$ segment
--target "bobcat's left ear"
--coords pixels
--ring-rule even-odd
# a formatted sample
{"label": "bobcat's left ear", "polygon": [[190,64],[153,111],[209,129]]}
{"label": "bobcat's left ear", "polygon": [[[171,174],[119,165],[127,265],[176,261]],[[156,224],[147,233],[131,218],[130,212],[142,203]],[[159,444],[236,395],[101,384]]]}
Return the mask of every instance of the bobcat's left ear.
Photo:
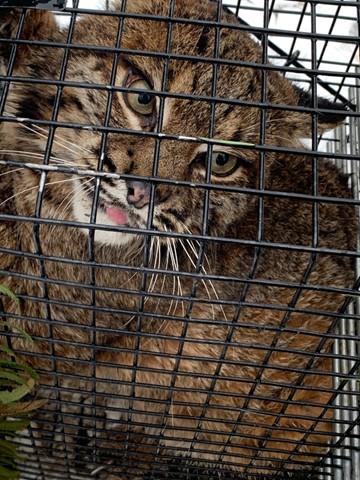
{"label": "bobcat's left ear", "polygon": [[[317,97],[317,106],[319,110],[318,117],[318,128],[320,132],[335,128],[345,121],[348,113],[349,109],[345,104],[338,102],[334,102],[322,97]],[[295,90],[298,95],[298,106],[313,108],[313,102],[311,92],[306,91],[295,85],[294,86]],[[325,111],[329,109],[329,113]]]}
{"label": "bobcat's left ear", "polygon": [[[43,10],[29,10],[26,14],[23,27],[20,33],[20,38],[27,40],[56,40],[60,30],[57,24],[53,13]],[[11,49],[11,43],[6,42],[1,42],[2,39],[11,39],[15,38],[20,25],[20,21],[22,10],[18,9],[4,8],[0,8],[0,57],[7,59]],[[16,58],[17,63],[21,63],[21,60],[32,54],[36,55],[30,45],[24,44],[18,46]]]}

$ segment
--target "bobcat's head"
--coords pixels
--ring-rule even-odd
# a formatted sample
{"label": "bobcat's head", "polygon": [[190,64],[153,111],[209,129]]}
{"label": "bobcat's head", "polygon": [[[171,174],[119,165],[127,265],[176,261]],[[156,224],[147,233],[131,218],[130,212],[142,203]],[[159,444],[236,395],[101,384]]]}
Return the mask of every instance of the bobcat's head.
{"label": "bobcat's head", "polygon": [[[45,159],[52,165],[104,171],[115,175],[100,180],[86,173],[80,175],[51,172],[47,174],[42,216],[86,223],[94,220],[99,224],[142,229],[146,227],[177,232],[201,232],[206,218],[207,234],[226,235],[233,222],[241,223],[242,217],[255,202],[254,197],[232,189],[259,188],[259,162],[265,162],[266,172],[279,155],[240,146],[232,142],[277,146],[296,146],[311,128],[311,114],[289,109],[283,110],[276,107],[285,104],[296,108],[305,96],[282,76],[271,69],[263,69],[262,47],[238,26],[237,19],[209,1],[176,0],[173,13],[169,9],[169,2],[164,0],[131,0],[124,16],[86,15],[73,24],[71,33],[60,31],[50,13],[28,12],[22,36],[36,42],[32,45],[18,45],[14,74],[32,78],[30,82],[11,83],[5,106],[5,114],[39,121],[60,122],[56,128],[28,121],[21,123],[4,123],[2,127],[3,149],[12,157],[40,163]],[[34,213],[40,176],[27,168],[16,172],[15,193],[23,192],[18,199],[29,216]],[[131,243],[137,234],[98,229],[94,240],[105,244],[122,245]],[[3,24],[2,32],[15,32],[19,16],[13,12]],[[67,42],[77,47],[66,50],[52,46],[51,42]],[[94,200],[95,185],[98,181],[100,195]],[[165,19],[170,15],[180,20],[169,23]],[[215,27],[219,18],[227,26]],[[222,140],[212,145],[205,139]],[[49,42],[46,46],[38,44],[38,40]],[[95,217],[92,208],[94,201],[97,207]],[[191,142],[186,137],[198,138]]]}

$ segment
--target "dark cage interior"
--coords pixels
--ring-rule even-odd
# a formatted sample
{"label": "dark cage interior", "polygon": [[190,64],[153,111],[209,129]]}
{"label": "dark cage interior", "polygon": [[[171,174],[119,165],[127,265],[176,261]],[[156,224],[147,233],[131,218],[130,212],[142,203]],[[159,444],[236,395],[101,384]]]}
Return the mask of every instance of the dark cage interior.
{"label": "dark cage interior", "polygon": [[360,97],[358,32],[360,19],[359,1],[229,0],[120,0],[106,5],[75,2],[54,13],[33,1],[30,8],[14,9],[10,1],[0,2],[0,282],[17,295],[19,302],[1,295],[2,342],[41,376],[34,397],[48,399],[33,417],[32,427],[16,436],[22,480],[99,479],[283,479],[360,480],[359,435],[359,225]]}

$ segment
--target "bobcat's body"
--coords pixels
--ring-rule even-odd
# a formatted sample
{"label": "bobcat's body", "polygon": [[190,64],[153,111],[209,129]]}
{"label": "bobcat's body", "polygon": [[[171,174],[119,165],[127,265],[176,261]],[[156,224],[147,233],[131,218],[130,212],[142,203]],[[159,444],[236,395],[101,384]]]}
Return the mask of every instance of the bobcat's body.
{"label": "bobcat's body", "polygon": [[[20,306],[7,304],[7,311],[18,315],[13,320],[34,337],[34,344],[16,338],[13,345],[26,356],[43,375],[44,388],[62,387],[60,396],[67,432],[74,436],[70,449],[75,450],[79,414],[85,412],[74,403],[97,404],[97,413],[108,417],[96,446],[114,450],[118,465],[123,457],[123,442],[134,438],[134,453],[127,452],[124,459],[146,469],[153,461],[179,454],[204,463],[219,462],[238,472],[271,472],[280,466],[284,470],[303,469],[320,458],[325,451],[331,423],[325,409],[331,397],[330,361],[324,355],[332,346],[320,336],[331,330],[334,319],[326,314],[340,311],[346,297],[325,287],[350,288],[353,282],[352,262],[348,257],[331,254],[331,250],[355,250],[355,214],[352,206],[312,201],[305,196],[351,198],[346,178],[327,161],[275,149],[263,154],[256,149],[239,150],[215,145],[214,150],[240,157],[237,169],[227,177],[212,176],[211,181],[218,189],[201,189],[207,175],[205,165],[196,159],[206,151],[206,144],[162,139],[158,157],[155,132],[195,137],[208,137],[281,147],[300,147],[300,139],[310,131],[310,115],[279,109],[275,105],[298,105],[299,93],[286,79],[270,69],[265,76],[255,65],[262,62],[261,48],[245,33],[235,28],[222,28],[218,55],[233,65],[177,60],[129,52],[166,52],[167,23],[127,17],[117,45],[118,17],[89,15],[77,21],[70,43],[97,46],[93,50],[71,49],[63,79],[67,82],[89,82],[89,89],[65,85],[60,96],[55,84],[11,82],[3,115],[33,119],[25,122],[4,121],[0,126],[0,153],[3,159],[43,163],[50,127],[36,124],[37,120],[110,127],[118,131],[107,134],[105,156],[101,157],[102,132],[56,127],[49,164],[97,170],[99,161],[104,172],[177,180],[180,184],[157,184],[154,224],[158,230],[198,235],[177,240],[155,235],[144,244],[143,235],[96,230],[93,251],[85,224],[89,222],[94,181],[84,174],[82,190],[77,174],[48,173],[40,211],[37,206],[40,173],[26,168],[9,173],[10,167],[0,166],[0,213],[13,216],[0,223],[0,268],[7,285],[21,297]],[[64,49],[19,45],[13,75],[57,81],[61,73]],[[209,58],[214,57],[215,30],[204,24],[173,23],[170,52],[174,55]],[[136,208],[128,203],[129,183],[121,180],[102,180],[97,223],[111,225],[108,197],[114,198],[116,213],[125,212],[132,227],[146,228],[148,207]],[[158,97],[152,115],[139,115],[130,109],[122,89],[130,76],[145,78],[153,90],[201,96],[196,100],[170,96],[161,107]],[[51,14],[32,10],[25,19],[22,38],[66,43],[67,33],[59,31]],[[176,1],[174,16],[210,20],[216,19],[216,7],[206,1],[199,5],[189,0]],[[91,84],[108,85],[111,81],[114,56],[103,48],[115,49],[120,46],[128,53],[119,56],[111,113],[105,121],[109,89],[92,89]],[[168,15],[168,1],[129,1],[128,12]],[[10,12],[5,18],[0,33],[4,37],[14,32],[20,15]],[[260,138],[262,119],[260,108],[240,102],[268,102],[265,138]],[[78,222],[78,226],[31,222],[32,217]],[[188,275],[157,275],[153,269],[195,273],[199,281]],[[238,104],[216,102],[215,114],[206,97],[239,100]],[[10,54],[9,44],[0,45],[5,64]],[[208,230],[203,230],[203,210],[208,208]],[[213,237],[202,250],[200,239],[202,234]],[[224,22],[237,26],[232,16],[222,13]],[[234,60],[254,63],[248,67],[234,65]],[[244,189],[240,192],[220,189],[222,185]],[[262,94],[263,74],[266,79],[265,99]],[[34,152],[36,157],[21,156],[20,152]],[[215,92],[212,85],[213,74],[218,76]],[[260,196],[260,190],[281,194]],[[168,82],[163,83],[164,68],[168,70]],[[313,253],[316,248],[327,249],[327,253]],[[60,101],[56,118],[53,108]],[[89,430],[94,423],[83,421]]]}

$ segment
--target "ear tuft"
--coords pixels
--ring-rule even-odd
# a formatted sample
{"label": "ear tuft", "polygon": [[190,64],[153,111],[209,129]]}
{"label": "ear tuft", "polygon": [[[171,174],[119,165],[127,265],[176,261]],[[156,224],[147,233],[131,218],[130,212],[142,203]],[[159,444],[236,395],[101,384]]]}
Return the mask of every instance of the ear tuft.
{"label": "ear tuft", "polygon": [[[318,122],[321,130],[325,130],[334,128],[345,121],[349,111],[349,107],[343,103],[337,102],[332,102],[332,101],[322,97],[317,97],[317,108],[321,110],[318,114]],[[293,85],[298,95],[298,105],[300,106],[312,108],[313,106],[313,100],[311,92],[306,91],[295,85]],[[329,112],[323,111],[325,110],[329,110]]]}

